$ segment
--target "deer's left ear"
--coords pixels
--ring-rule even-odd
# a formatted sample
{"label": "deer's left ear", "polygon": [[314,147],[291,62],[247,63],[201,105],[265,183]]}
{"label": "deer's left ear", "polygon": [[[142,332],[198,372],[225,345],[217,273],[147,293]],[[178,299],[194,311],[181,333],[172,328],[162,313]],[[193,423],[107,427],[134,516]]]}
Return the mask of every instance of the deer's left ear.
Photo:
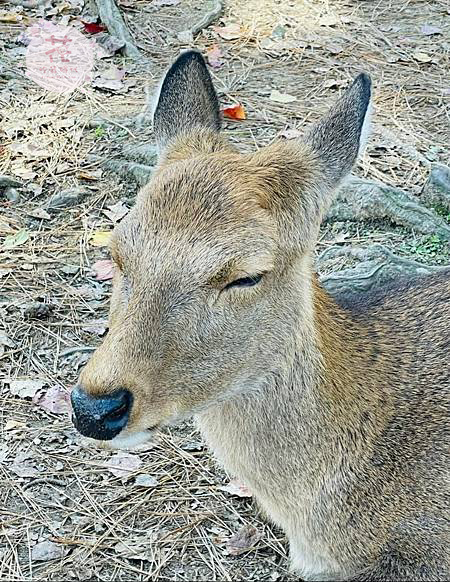
{"label": "deer's left ear", "polygon": [[323,163],[324,170],[331,183],[338,184],[351,170],[359,154],[363,150],[369,133],[370,125],[371,101],[371,78],[366,74],[360,74],[350,87],[331,109],[326,116],[319,121],[308,133],[305,140]]}
{"label": "deer's left ear", "polygon": [[154,130],[159,150],[163,149],[175,138],[179,135],[196,129],[203,128],[219,131],[221,124],[219,102],[208,71],[205,61],[199,52],[190,50],[183,53],[175,60],[163,79],[153,117]]}

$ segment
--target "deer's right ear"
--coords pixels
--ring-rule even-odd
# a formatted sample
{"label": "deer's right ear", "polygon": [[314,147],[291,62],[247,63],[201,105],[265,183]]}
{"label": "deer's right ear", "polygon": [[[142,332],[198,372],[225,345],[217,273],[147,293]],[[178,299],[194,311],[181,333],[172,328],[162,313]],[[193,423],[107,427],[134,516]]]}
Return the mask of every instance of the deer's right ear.
{"label": "deer's right ear", "polygon": [[177,58],[166,74],[162,82],[153,117],[153,125],[159,151],[166,147],[172,140],[182,133],[186,133],[194,129],[203,128],[219,131],[221,123],[219,103],[212,81],[203,58],[197,51],[186,51]]}

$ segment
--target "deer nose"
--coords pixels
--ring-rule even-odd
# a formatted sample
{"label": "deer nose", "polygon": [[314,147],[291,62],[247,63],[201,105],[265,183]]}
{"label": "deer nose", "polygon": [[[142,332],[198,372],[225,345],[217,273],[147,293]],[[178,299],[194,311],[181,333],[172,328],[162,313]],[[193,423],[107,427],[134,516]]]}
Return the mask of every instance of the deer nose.
{"label": "deer nose", "polygon": [[72,420],[74,425],[82,435],[99,440],[110,440],[117,436],[127,423],[132,405],[132,394],[127,390],[119,390],[113,393],[103,396],[90,396],[81,386],[77,386],[72,390],[71,399],[73,410]]}

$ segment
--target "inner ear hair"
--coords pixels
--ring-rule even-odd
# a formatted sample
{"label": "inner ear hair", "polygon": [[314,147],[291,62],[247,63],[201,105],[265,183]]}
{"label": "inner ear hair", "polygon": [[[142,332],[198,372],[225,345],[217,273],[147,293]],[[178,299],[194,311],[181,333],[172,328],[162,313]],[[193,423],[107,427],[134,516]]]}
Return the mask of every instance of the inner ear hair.
{"label": "inner ear hair", "polygon": [[156,100],[156,106],[153,116],[153,126],[159,150],[164,149],[170,142],[182,134],[186,135],[191,131],[197,129],[207,129],[219,132],[221,124],[219,101],[204,59],[198,51],[189,50],[181,54],[170,67],[161,84],[159,94]]}

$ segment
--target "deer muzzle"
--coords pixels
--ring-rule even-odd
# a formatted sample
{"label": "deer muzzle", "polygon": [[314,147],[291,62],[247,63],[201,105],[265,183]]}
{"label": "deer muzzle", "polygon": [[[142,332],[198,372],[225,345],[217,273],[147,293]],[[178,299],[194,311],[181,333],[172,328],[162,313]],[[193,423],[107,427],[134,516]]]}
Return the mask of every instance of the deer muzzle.
{"label": "deer muzzle", "polygon": [[72,421],[77,429],[82,435],[99,440],[110,440],[117,436],[127,424],[131,410],[133,401],[132,394],[127,390],[119,390],[107,395],[97,396],[90,395],[79,385],[72,390],[71,397],[73,412]]}

